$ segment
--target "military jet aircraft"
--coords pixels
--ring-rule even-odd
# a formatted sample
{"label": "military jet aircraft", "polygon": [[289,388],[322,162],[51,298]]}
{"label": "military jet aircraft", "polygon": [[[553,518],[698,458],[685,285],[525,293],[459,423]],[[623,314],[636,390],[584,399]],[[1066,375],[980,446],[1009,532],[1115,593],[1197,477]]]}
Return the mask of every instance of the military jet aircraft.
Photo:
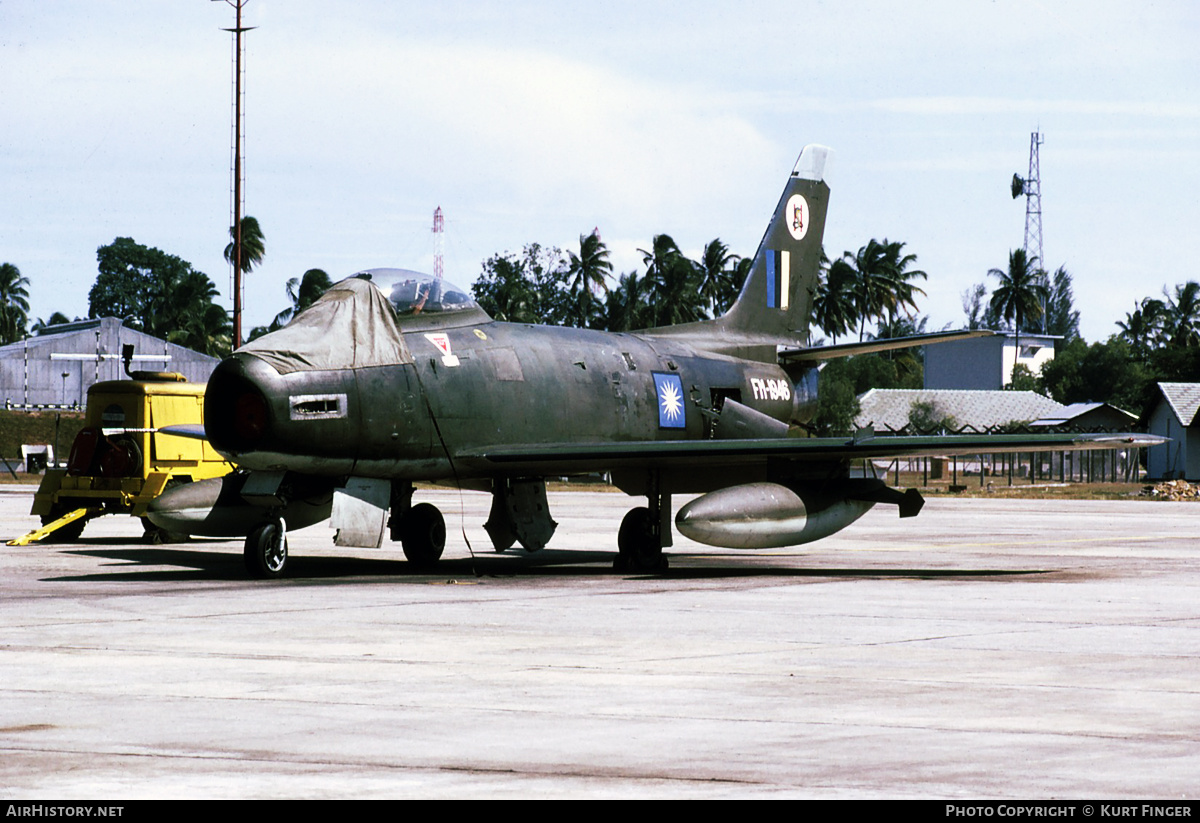
{"label": "military jet aircraft", "polygon": [[[241,472],[168,491],[153,503],[147,516],[167,531],[216,536],[245,536],[246,566],[255,577],[279,576],[287,563],[286,532],[331,517],[339,546],[381,547],[385,535],[399,542],[414,567],[428,567],[441,557],[447,535],[442,515],[431,503],[413,503],[415,480],[490,491],[494,498],[485,528],[498,551],[518,543],[531,552],[546,546],[554,531],[544,478],[605,471],[620,490],[648,501],[627,513],[617,532],[618,569],[662,569],[673,529],[708,545],[754,549],[807,543],[840,531],[877,503],[896,504],[902,517],[916,515],[924,502],[916,489],[901,493],[875,478],[851,476],[851,461],[867,457],[1137,446],[1152,442],[1144,436],[873,437],[868,431],[849,439],[795,436],[815,413],[818,367],[825,358],[942,341],[980,332],[945,333],[861,344],[805,348],[829,195],[823,172],[828,150],[810,145],[802,153],[784,188],[739,297],[727,314],[711,320],[626,333],[496,322],[463,290],[437,278],[397,269],[371,269],[342,281],[284,328],[245,345],[215,368],[207,387],[203,433]],[[672,522],[672,495],[701,494],[679,510]]]}

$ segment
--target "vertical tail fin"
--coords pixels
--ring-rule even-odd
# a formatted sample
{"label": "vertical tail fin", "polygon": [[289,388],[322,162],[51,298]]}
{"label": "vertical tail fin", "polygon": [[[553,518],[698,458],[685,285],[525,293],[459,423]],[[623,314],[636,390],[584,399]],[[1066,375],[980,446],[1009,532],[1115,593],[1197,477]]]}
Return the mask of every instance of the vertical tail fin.
{"label": "vertical tail fin", "polygon": [[686,338],[688,343],[698,348],[748,358],[774,361],[776,344],[801,345],[807,334],[818,278],[829,192],[823,174],[831,150],[823,146],[809,145],[804,148],[790,176],[753,260],[750,272],[737,299],[728,312],[717,319],[652,330],[652,335]]}
{"label": "vertical tail fin", "polygon": [[830,190],[823,180],[829,149],[811,144],[804,148],[789,179],[754,259],[751,271],[736,302],[718,321],[730,331],[794,341],[807,333],[820,262],[822,241]]}

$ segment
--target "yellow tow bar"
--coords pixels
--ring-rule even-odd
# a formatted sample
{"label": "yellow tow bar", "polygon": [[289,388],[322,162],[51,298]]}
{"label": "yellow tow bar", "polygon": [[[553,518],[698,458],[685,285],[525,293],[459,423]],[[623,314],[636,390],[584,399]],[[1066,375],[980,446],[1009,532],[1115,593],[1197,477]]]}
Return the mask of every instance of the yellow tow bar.
{"label": "yellow tow bar", "polygon": [[6,545],[15,546],[21,546],[41,540],[55,531],[83,518],[91,517],[102,513],[104,507],[83,507],[71,511],[59,518],[21,537],[8,541]]}

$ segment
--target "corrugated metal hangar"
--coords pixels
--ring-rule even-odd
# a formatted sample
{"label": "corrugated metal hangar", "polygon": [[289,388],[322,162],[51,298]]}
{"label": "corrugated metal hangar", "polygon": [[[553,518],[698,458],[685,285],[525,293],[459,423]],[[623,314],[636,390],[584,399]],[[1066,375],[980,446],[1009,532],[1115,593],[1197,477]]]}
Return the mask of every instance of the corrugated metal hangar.
{"label": "corrugated metal hangar", "polygon": [[122,346],[130,344],[134,346],[133,369],[147,371],[169,371],[181,373],[190,381],[205,382],[220,360],[123,326],[121,319],[109,317],[50,326],[25,340],[0,347],[0,395],[7,408],[84,408],[88,388],[96,382],[126,378],[122,357]]}

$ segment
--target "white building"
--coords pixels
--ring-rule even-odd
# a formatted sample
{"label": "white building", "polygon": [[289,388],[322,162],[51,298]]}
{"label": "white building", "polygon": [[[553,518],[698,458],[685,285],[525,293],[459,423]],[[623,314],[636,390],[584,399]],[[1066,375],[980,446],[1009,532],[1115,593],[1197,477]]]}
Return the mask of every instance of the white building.
{"label": "white building", "polygon": [[1027,367],[1034,376],[1040,374],[1042,367],[1054,358],[1054,344],[1061,336],[1022,332],[1019,336],[1020,351],[1017,350],[1018,336],[1013,332],[998,332],[994,336],[974,338],[925,346],[924,387],[930,389],[998,390],[1011,383],[1014,366],[1018,363]]}

